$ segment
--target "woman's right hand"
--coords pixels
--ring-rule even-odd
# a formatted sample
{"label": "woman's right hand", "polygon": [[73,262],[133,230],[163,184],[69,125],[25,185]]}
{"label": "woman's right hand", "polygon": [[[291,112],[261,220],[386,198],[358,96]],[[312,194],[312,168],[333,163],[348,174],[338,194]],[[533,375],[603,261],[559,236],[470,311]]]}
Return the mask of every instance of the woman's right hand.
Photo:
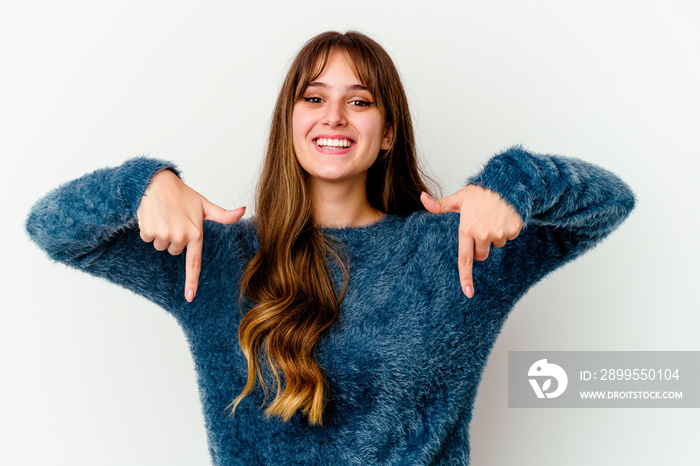
{"label": "woman's right hand", "polygon": [[137,216],[141,239],[146,242],[152,242],[157,251],[167,251],[173,255],[180,255],[186,247],[186,265],[185,298],[189,303],[195,298],[200,273],[203,235],[203,220],[210,220],[223,224],[234,224],[244,215],[245,206],[232,210],[226,210],[212,203],[188,186],[172,170],[162,170],[153,177],[140,202],[137,212]]}

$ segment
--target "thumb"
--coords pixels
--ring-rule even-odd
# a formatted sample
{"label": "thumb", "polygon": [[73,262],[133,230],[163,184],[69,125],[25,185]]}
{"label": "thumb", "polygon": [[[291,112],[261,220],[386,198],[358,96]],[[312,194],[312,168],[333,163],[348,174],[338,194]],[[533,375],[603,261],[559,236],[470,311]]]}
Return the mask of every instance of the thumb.
{"label": "thumb", "polygon": [[439,214],[447,212],[459,212],[459,203],[454,194],[440,199],[433,199],[427,192],[422,192],[420,199],[426,209],[433,214]]}
{"label": "thumb", "polygon": [[226,210],[206,200],[203,202],[204,220],[209,220],[226,225],[232,224],[236,222],[244,215],[246,207],[244,206],[231,210]]}

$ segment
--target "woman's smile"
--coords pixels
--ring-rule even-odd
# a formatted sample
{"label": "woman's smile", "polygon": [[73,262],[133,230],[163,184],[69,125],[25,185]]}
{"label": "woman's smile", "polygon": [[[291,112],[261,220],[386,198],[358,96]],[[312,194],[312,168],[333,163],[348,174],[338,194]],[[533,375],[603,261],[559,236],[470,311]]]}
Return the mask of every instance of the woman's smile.
{"label": "woman's smile", "polygon": [[341,136],[320,136],[314,139],[316,144],[318,151],[324,154],[343,155],[348,153],[354,144],[354,140]]}

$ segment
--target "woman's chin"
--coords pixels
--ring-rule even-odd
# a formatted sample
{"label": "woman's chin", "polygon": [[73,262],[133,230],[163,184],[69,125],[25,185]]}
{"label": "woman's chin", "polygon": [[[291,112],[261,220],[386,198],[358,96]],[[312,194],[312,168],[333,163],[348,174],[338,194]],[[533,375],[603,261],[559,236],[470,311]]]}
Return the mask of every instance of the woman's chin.
{"label": "woman's chin", "polygon": [[310,174],[310,179],[315,182],[327,184],[354,183],[359,183],[364,184],[366,177],[366,171],[358,172],[350,172],[343,170],[328,170],[324,171],[316,171]]}

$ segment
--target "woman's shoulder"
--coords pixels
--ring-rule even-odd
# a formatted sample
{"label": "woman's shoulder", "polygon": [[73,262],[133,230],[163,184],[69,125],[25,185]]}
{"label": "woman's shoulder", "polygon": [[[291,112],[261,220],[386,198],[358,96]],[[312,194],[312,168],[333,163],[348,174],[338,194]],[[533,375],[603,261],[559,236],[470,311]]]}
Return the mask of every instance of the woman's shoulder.
{"label": "woman's shoulder", "polygon": [[434,259],[441,256],[448,257],[452,257],[456,252],[458,236],[459,218],[459,214],[452,212],[440,214],[435,214],[425,211],[419,211],[411,214],[407,220],[407,230],[412,232],[413,239],[417,245],[416,253],[421,256],[428,256]]}
{"label": "woman's shoulder", "polygon": [[459,222],[459,213],[451,212],[440,214],[434,214],[424,210],[420,210],[412,213],[404,219],[403,231],[407,237],[412,237],[419,242],[428,246],[433,245],[440,247],[444,247],[446,238],[454,236],[456,238]]}
{"label": "woman's shoulder", "polygon": [[254,217],[240,220],[233,224],[228,225],[206,220],[204,222],[204,248],[221,252],[231,253],[235,252],[242,253],[255,253],[259,247],[259,236]]}
{"label": "woman's shoulder", "polygon": [[456,231],[459,224],[459,214],[455,212],[450,212],[439,214],[434,214],[424,210],[420,210],[413,213],[407,217],[408,226],[417,231],[422,233],[431,234],[450,231]]}

